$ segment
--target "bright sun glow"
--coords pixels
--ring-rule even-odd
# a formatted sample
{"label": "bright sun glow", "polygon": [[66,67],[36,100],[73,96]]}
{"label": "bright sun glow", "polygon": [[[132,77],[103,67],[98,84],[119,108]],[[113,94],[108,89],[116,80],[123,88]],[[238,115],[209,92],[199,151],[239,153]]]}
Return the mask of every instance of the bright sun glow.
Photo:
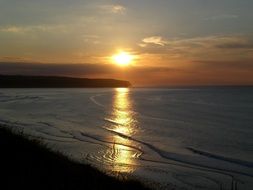
{"label": "bright sun glow", "polygon": [[125,52],[121,52],[117,54],[112,56],[113,61],[119,65],[129,65],[133,60],[133,55],[128,54],[130,53]]}

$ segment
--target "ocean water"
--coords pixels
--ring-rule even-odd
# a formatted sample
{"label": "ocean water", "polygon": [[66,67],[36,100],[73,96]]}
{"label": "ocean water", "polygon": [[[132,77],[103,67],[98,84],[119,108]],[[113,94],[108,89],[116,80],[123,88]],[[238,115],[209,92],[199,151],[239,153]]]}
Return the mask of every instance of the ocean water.
{"label": "ocean water", "polygon": [[253,189],[253,88],[247,87],[209,87],[211,88],[146,89],[139,88],[97,89],[0,89],[0,126],[11,128],[18,132],[22,131],[28,138],[41,140],[54,150],[60,151],[64,154],[80,162],[90,164],[111,175],[126,178],[136,178],[157,189],[178,189],[249,190]]}

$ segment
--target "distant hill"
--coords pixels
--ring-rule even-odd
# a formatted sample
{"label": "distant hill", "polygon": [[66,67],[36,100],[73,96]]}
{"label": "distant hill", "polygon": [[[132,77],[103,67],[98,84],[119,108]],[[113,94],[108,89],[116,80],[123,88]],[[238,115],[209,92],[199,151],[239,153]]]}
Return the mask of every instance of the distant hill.
{"label": "distant hill", "polygon": [[0,88],[102,88],[109,87],[107,88],[114,87],[129,87],[131,86],[130,82],[121,80],[109,79],[99,79],[77,78],[66,77],[52,76],[29,76],[9,75],[0,75]]}

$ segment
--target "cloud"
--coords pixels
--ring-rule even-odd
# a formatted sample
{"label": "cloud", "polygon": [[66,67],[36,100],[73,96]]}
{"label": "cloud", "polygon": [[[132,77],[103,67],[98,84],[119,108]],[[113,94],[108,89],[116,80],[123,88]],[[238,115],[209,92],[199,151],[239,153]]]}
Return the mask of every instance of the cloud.
{"label": "cloud", "polygon": [[200,37],[184,39],[173,40],[169,43],[173,43],[175,45],[183,45],[197,47],[220,47],[227,46],[229,49],[229,44],[246,44],[251,40],[249,37],[240,35],[227,35],[221,36],[223,35],[218,35],[216,36],[212,36]]}
{"label": "cloud", "polygon": [[[98,64],[84,63],[80,64],[70,63],[61,64],[57,63],[44,63],[22,62],[11,62],[5,61],[7,62],[0,62],[0,74],[6,74],[29,75],[57,75],[74,76],[97,75],[109,74],[118,73],[119,69],[116,65],[112,64]],[[124,72],[129,72],[133,74],[137,74],[139,77],[139,73],[153,73],[170,71],[174,71],[176,69],[165,67],[156,67],[152,66],[148,67],[134,66],[129,68]]]}
{"label": "cloud", "polygon": [[192,62],[194,67],[210,70],[208,69],[216,69],[221,70],[221,69],[229,71],[230,70],[238,70],[253,71],[253,60],[249,60],[231,61],[220,61],[215,60],[211,61],[200,60]]}
{"label": "cloud", "polygon": [[101,7],[101,8],[107,12],[115,14],[124,14],[126,11],[126,7],[125,7],[121,5],[105,5]]}
{"label": "cloud", "polygon": [[240,17],[238,15],[232,14],[220,14],[222,15],[217,15],[206,18],[203,20],[210,20],[212,21],[221,20],[234,19],[238,19]]}
{"label": "cloud", "polygon": [[192,38],[178,39],[172,39],[167,41],[168,45],[169,43],[168,49],[171,50],[178,50],[187,51],[191,52],[195,50],[201,52],[205,51],[208,52],[216,51],[220,51],[220,49],[226,50],[252,49],[253,47],[253,40],[252,36],[242,35],[219,35],[215,36],[208,36]]}
{"label": "cloud", "polygon": [[6,56],[0,56],[0,65],[2,61],[3,62],[25,62],[29,61],[29,58],[27,57],[20,57]]}
{"label": "cloud", "polygon": [[253,37],[248,35],[218,35],[216,36],[210,36],[193,38],[185,39],[177,39],[169,41],[170,46],[171,44],[171,48],[173,48],[200,49],[200,50],[204,48],[211,50],[215,50],[220,51],[220,49],[227,50],[234,50],[253,49]]}
{"label": "cloud", "polygon": [[9,26],[11,27],[4,27],[0,28],[0,31],[4,32],[17,33],[21,31],[23,31],[22,28],[14,26]]}
{"label": "cloud", "polygon": [[216,47],[223,49],[253,49],[253,41],[240,40],[236,41],[236,40],[233,42],[234,41],[222,43],[217,45]]}
{"label": "cloud", "polygon": [[[149,45],[152,40],[152,44],[160,42],[158,40],[150,39],[146,40],[147,43],[143,42],[138,45],[138,52],[142,55],[143,59],[148,60],[149,63],[156,62],[156,64],[170,65],[179,63],[185,65],[191,61],[200,60],[204,60],[208,61],[213,60],[227,61],[238,60],[248,60],[253,58],[253,35],[233,34],[235,35],[216,35],[199,37],[187,38],[170,38],[166,39],[166,45],[162,46],[163,45],[154,46],[158,44],[153,45]],[[144,55],[148,55],[145,58]],[[192,65],[190,63],[188,66]]]}
{"label": "cloud", "polygon": [[84,40],[82,40],[86,43],[99,44],[100,42],[100,37],[96,35],[83,35]]}
{"label": "cloud", "polygon": [[114,5],[112,8],[112,12],[115,13],[119,13],[123,14],[125,12],[126,8],[120,5]]}
{"label": "cloud", "polygon": [[90,63],[82,64],[64,64],[44,63],[40,63],[18,62],[0,62],[0,74],[5,74],[32,75],[50,75],[71,76],[82,76],[89,75],[106,74],[110,74],[116,72],[115,70],[115,66],[113,65],[106,65],[102,66],[101,64],[88,64]]}
{"label": "cloud", "polygon": [[[153,36],[145,38],[141,41],[147,44],[154,44],[156,45],[165,46],[168,42],[165,40],[160,36]],[[141,44],[142,46],[144,45],[142,44]]]}
{"label": "cloud", "polygon": [[56,30],[60,30],[62,31],[66,28],[62,25],[32,25],[28,26],[4,26],[0,27],[0,32],[13,33],[20,33],[33,32],[38,31],[47,32]]}
{"label": "cloud", "polygon": [[143,47],[143,48],[147,46],[147,44],[143,43],[142,43],[137,44],[141,47]]}
{"label": "cloud", "polygon": [[251,48],[253,45],[253,38],[252,36],[244,35],[214,35],[212,36],[195,37],[191,38],[174,38],[165,40],[160,36],[155,36],[144,38],[141,43],[137,44],[141,47],[145,47],[149,44],[153,44],[157,45],[164,46],[166,45],[167,49],[171,50],[172,49],[183,49],[187,50],[192,49],[201,48]]}

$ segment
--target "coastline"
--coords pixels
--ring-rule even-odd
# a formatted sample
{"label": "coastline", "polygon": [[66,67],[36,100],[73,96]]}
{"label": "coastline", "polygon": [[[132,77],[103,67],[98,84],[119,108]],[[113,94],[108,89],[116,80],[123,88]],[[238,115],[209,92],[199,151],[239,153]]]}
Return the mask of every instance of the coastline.
{"label": "coastline", "polygon": [[54,152],[49,149],[38,141],[33,140],[29,140],[22,134],[15,134],[11,131],[5,128],[0,126],[0,142],[1,156],[0,158],[1,178],[0,188],[9,189],[63,189],[61,190],[70,189],[72,190],[77,189],[118,189],[125,190],[129,189],[148,190],[148,188],[144,187],[140,182],[132,180],[120,180],[107,175],[88,165],[81,164],[73,161],[64,156],[60,153]]}

